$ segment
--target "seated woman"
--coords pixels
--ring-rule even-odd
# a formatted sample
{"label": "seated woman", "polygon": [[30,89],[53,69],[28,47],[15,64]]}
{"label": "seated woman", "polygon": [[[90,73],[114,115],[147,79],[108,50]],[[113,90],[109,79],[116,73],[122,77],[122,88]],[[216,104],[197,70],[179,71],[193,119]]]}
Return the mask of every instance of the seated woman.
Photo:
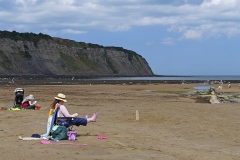
{"label": "seated woman", "polygon": [[30,95],[25,98],[22,102],[22,108],[25,109],[35,109],[37,101],[33,101],[34,99],[33,95],[30,94]]}
{"label": "seated woman", "polygon": [[66,97],[64,94],[60,93],[55,97],[54,96],[54,100],[52,104],[50,105],[51,109],[55,109],[59,104],[60,108],[58,112],[57,117],[75,117],[71,123],[71,125],[81,126],[80,125],[86,126],[88,124],[86,123],[92,122],[96,122],[97,117],[97,113],[94,113],[92,117],[88,118],[83,118],[77,117],[78,115],[78,113],[70,114],[67,109],[64,105],[64,102],[67,102]]}

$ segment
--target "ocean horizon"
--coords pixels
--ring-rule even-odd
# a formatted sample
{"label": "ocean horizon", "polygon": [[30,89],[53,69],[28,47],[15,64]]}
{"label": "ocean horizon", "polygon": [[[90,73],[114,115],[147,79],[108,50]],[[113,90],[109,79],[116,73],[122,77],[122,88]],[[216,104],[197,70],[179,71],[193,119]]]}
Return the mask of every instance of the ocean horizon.
{"label": "ocean horizon", "polygon": [[231,80],[235,81],[240,80],[240,75],[156,75],[158,76],[150,77],[107,77],[95,78],[93,79],[104,80],[184,80],[188,81],[191,80],[203,81],[220,80],[226,81],[227,80]]}
{"label": "ocean horizon", "polygon": [[69,85],[90,84],[124,84],[122,83],[131,84],[138,84],[159,83],[167,83],[171,84],[188,83],[199,83],[210,84],[210,82],[217,83],[221,80],[225,83],[229,82],[234,83],[240,83],[240,75],[233,75],[231,76],[227,75],[223,75],[219,76],[213,75],[200,76],[194,75],[186,76],[179,75],[181,76],[175,75],[177,76],[170,75],[152,76],[146,77],[148,76],[136,77],[138,76],[132,77],[109,77],[111,76],[105,77],[101,76],[97,77],[66,76],[62,76],[58,75],[60,76],[50,77],[19,77],[13,76],[6,78],[1,78],[0,81],[0,85],[12,84],[13,83],[19,85],[31,85],[52,84],[56,85],[56,84],[60,85],[64,84]]}
{"label": "ocean horizon", "polygon": [[171,81],[221,81],[219,80],[228,81],[240,81],[240,75],[164,75],[144,76],[108,76],[94,75],[96,76],[90,75],[58,75],[54,76],[34,75],[2,75],[0,78],[2,80],[10,79],[21,80],[44,80],[55,80],[53,79],[66,80],[92,80],[121,81]]}

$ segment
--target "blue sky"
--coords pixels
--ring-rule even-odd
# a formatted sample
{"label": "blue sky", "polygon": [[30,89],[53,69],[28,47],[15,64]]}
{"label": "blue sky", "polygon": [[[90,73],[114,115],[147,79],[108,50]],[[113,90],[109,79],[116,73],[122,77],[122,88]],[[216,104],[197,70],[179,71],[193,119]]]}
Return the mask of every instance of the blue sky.
{"label": "blue sky", "polygon": [[39,33],[47,34],[53,37],[57,37],[69,39],[79,42],[93,43],[105,46],[115,46],[134,51],[146,59],[149,65],[155,74],[164,75],[240,75],[240,1],[238,0],[0,0],[0,30]]}

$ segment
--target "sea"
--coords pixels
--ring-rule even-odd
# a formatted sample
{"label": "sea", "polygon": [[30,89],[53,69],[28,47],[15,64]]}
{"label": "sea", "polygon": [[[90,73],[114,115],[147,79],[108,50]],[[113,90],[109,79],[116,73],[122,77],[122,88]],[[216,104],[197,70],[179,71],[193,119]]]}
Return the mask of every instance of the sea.
{"label": "sea", "polygon": [[50,84],[70,84],[74,85],[85,84],[124,84],[122,83],[131,84],[138,84],[159,83],[167,83],[171,84],[188,83],[193,83],[197,84],[202,83],[207,85],[208,84],[214,84],[219,83],[221,79],[225,85],[227,83],[229,82],[234,83],[239,83],[240,85],[240,75],[188,75],[184,76],[180,75],[158,75],[152,76],[146,77],[148,76],[136,77],[99,77],[101,76],[95,77],[86,77],[84,78],[80,76],[56,76],[51,78],[47,77],[43,77],[31,76],[31,78],[27,77],[17,76],[19,77],[15,76],[17,75],[5,78],[4,77],[0,78],[0,85],[12,84],[13,83],[19,85],[38,85],[45,84],[43,85]]}
{"label": "sea", "polygon": [[230,81],[239,81],[240,79],[240,75],[196,75],[192,76],[192,75],[183,76],[173,75],[174,76],[168,75],[160,75],[162,76],[146,77],[106,77],[96,78],[99,80],[167,80],[165,81],[169,80],[192,81],[190,80],[203,81],[214,81],[214,80],[218,81],[222,80],[225,81],[229,80]]}

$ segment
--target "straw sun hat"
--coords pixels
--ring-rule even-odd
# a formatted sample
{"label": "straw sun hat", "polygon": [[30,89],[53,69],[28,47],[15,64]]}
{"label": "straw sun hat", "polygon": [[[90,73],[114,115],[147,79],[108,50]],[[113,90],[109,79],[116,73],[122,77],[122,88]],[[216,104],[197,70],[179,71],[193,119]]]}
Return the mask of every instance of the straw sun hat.
{"label": "straw sun hat", "polygon": [[61,101],[67,102],[66,97],[64,94],[60,93],[57,93],[59,94],[55,97],[54,98],[58,100],[63,100]]}

